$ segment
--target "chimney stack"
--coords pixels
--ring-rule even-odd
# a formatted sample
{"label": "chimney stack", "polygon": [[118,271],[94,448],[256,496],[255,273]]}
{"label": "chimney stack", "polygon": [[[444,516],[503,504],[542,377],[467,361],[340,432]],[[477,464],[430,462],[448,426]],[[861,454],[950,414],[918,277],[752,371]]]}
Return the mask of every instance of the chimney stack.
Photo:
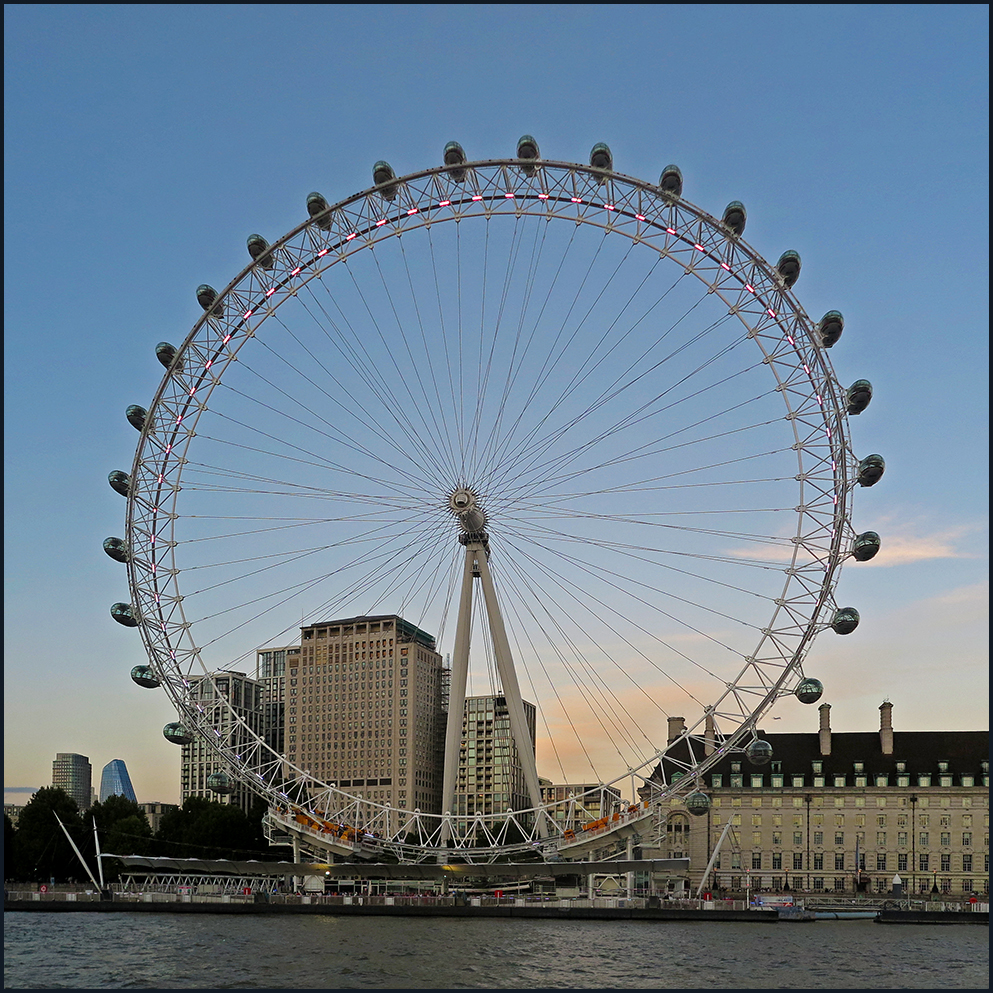
{"label": "chimney stack", "polygon": [[671,744],[682,735],[686,729],[684,717],[668,717],[668,729],[667,744]]}
{"label": "chimney stack", "polygon": [[894,735],[892,723],[892,703],[886,700],[880,706],[880,728],[879,732],[880,736],[881,750],[883,755],[892,755],[894,751]]}
{"label": "chimney stack", "polygon": [[712,712],[707,712],[705,720],[705,755],[709,756],[716,750],[716,728],[714,718]]}
{"label": "chimney stack", "polygon": [[821,756],[827,756],[831,754],[831,739],[830,716],[831,704],[825,703],[819,707],[820,720],[819,733],[819,748]]}

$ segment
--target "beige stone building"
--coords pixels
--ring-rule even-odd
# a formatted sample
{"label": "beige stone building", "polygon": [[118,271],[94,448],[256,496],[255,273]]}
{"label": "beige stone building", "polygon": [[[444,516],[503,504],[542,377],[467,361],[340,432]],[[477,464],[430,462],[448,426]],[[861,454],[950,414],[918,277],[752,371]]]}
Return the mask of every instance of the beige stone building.
{"label": "beige stone building", "polygon": [[445,719],[445,670],[433,637],[397,615],[376,615],[326,621],[302,627],[299,655],[287,655],[285,701],[285,753],[288,760],[324,783],[334,784],[354,795],[402,809],[440,813]]}
{"label": "beige stone building", "polygon": [[727,893],[786,890],[810,893],[892,893],[897,876],[906,896],[936,892],[960,899],[989,891],[989,731],[910,732],[893,730],[891,703],[881,705],[878,731],[835,734],[830,727],[830,704],[821,704],[816,733],[759,734],[774,748],[769,764],[753,765],[740,753],[726,757],[706,774],[700,788],[712,799],[708,813],[692,817],[680,802],[673,802],[667,811],[660,857],[690,856],[690,886],[695,890],[713,858],[706,889]]}

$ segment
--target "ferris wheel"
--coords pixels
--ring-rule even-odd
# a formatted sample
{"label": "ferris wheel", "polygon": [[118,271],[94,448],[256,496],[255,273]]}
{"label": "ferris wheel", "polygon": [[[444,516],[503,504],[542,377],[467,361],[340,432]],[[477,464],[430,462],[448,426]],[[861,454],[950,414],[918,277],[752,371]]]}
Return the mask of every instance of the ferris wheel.
{"label": "ferris wheel", "polygon": [[[855,457],[847,424],[872,398],[867,380],[841,387],[827,357],[845,325],[837,310],[811,321],[793,293],[801,258],[790,250],[770,265],[744,239],[746,208],[733,201],[718,219],[687,201],[675,165],[652,184],[616,173],[608,146],[595,145],[587,165],[545,160],[527,135],[512,158],[472,162],[453,141],[438,166],[400,177],[387,162],[375,163],[372,187],[334,204],[313,192],[305,221],[277,241],[248,237],[249,264],[224,289],[198,288],[202,315],[181,344],[156,346],[165,375],[149,407],[129,406],[126,416],[141,433],[131,471],[110,473],[111,486],[127,498],[126,537],[106,539],[107,554],[127,565],[131,598],[111,607],[115,620],[140,630],[149,659],[131,672],[138,685],[167,690],[180,716],[164,733],[179,744],[205,739],[226,766],[210,785],[221,793],[237,778],[270,803],[270,821],[311,850],[365,855],[363,837],[405,860],[459,853],[481,861],[537,844],[561,858],[592,849],[556,804],[578,804],[542,792],[542,779],[625,798],[623,814],[598,829],[631,834],[659,800],[682,797],[691,813],[706,810],[705,771],[733,750],[767,763],[757,723],[782,696],[814,703],[823,689],[802,667],[813,640],[822,630],[850,634],[860,617],[834,597],[842,562],[872,558],[880,538],[851,524],[852,490],[875,483],[885,468],[881,456]],[[432,634],[451,660],[442,805],[436,813],[377,801],[340,783],[251,724],[228,701],[206,708],[198,685],[218,671],[253,667],[259,646],[289,644],[314,619],[393,614]],[[529,803],[481,815],[453,813],[467,696],[504,698]],[[328,691],[309,705],[333,710]]]}

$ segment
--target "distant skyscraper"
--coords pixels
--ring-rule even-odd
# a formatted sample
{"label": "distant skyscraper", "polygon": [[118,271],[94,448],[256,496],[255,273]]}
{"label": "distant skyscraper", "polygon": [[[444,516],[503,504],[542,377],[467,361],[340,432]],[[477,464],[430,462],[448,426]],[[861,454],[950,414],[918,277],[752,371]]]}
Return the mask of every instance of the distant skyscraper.
{"label": "distant skyscraper", "polygon": [[114,759],[105,766],[102,771],[99,800],[102,804],[111,796],[118,795],[137,804],[136,796],[124,761],[120,759]]}
{"label": "distant skyscraper", "polygon": [[88,757],[73,753],[57,753],[53,766],[52,786],[62,789],[75,800],[80,811],[86,810],[91,806],[92,792],[92,769]]}

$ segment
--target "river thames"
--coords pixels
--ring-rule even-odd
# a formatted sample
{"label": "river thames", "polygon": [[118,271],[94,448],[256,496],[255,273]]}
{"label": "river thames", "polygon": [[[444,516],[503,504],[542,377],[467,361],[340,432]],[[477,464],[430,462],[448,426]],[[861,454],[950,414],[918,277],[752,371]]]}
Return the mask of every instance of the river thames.
{"label": "river thames", "polygon": [[174,916],[166,914],[5,913],[4,989],[238,989],[912,989],[987,989],[989,985],[988,927],[965,925],[881,925],[868,921],[820,921],[813,923],[601,922],[392,918]]}

